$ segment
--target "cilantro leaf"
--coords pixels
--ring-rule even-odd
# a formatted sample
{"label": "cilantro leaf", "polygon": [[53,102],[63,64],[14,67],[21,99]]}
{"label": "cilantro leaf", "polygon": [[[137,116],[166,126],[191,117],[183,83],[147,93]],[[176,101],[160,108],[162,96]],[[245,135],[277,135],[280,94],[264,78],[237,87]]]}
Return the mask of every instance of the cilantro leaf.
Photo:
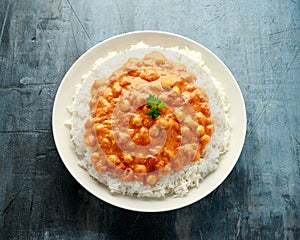
{"label": "cilantro leaf", "polygon": [[158,98],[153,95],[149,95],[146,99],[146,104],[147,108],[151,108],[150,109],[146,114],[152,118],[155,118],[161,115],[161,113],[159,109],[157,108],[166,108],[166,104],[163,102]]}
{"label": "cilantro leaf", "polygon": [[157,108],[153,108],[149,110],[146,114],[152,118],[155,118],[161,115],[161,113]]}
{"label": "cilantro leaf", "polygon": [[161,103],[158,103],[157,107],[160,108],[166,108],[166,104],[163,102],[159,102]]}

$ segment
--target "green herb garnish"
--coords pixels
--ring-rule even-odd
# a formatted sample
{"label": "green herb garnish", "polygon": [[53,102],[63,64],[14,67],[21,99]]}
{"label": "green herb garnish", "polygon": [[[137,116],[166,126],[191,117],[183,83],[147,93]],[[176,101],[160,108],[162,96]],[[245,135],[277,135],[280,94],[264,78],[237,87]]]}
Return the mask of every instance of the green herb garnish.
{"label": "green herb garnish", "polygon": [[146,98],[146,104],[147,108],[151,108],[150,109],[146,114],[152,118],[155,118],[161,115],[159,108],[166,108],[166,104],[163,102],[158,98],[153,95],[148,95],[150,96]]}

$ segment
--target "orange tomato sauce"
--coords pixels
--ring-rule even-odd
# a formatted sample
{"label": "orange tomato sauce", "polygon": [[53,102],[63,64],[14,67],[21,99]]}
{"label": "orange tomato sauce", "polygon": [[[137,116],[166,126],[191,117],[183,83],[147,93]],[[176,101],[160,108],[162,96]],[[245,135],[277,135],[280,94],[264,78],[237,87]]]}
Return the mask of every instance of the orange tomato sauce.
{"label": "orange tomato sauce", "polygon": [[[198,161],[213,132],[213,124],[206,94],[194,84],[196,77],[191,73],[187,72],[185,66],[166,59],[163,54],[155,51],[146,55],[143,59],[131,58],[119,69],[110,76],[107,86],[103,89],[103,80],[96,80],[91,89],[90,111],[92,117],[85,122],[86,131],[84,136],[86,145],[94,149],[90,159],[96,171],[102,173],[109,172],[119,177],[125,181],[139,181],[149,185],[155,185],[159,180],[160,174],[167,175],[173,170],[181,170],[188,162]],[[138,95],[131,100],[125,95],[143,86],[148,86],[156,91],[164,91],[160,96],[168,96],[170,104],[160,110],[161,114],[158,118],[152,118],[146,114],[150,110],[146,105],[145,95]],[[184,111],[174,111],[185,104],[189,105],[194,113],[194,119],[186,115]],[[138,151],[132,154],[139,147],[146,147],[150,146],[146,155],[139,155]],[[127,135],[118,131],[118,125],[114,128],[114,121],[126,127]],[[163,146],[152,148],[151,143],[157,143]],[[135,109],[131,109],[135,102],[139,106]],[[193,137],[192,132],[196,134],[197,138]],[[196,138],[196,145],[189,142],[195,142]],[[186,139],[182,137],[185,133]]]}

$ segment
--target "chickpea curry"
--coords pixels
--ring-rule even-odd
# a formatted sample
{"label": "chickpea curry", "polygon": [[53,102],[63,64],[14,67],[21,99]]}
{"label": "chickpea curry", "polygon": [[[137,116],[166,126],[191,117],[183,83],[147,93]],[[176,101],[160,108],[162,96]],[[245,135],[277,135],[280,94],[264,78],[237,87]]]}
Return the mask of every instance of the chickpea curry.
{"label": "chickpea curry", "polygon": [[193,83],[196,79],[194,74],[187,72],[186,66],[168,60],[162,53],[155,51],[145,55],[143,59],[131,58],[119,69],[114,72],[107,81],[101,80],[96,80],[91,89],[91,99],[89,103],[91,116],[85,123],[86,132],[84,136],[86,145],[92,148],[91,161],[96,171],[100,173],[110,173],[126,181],[138,181],[151,186],[155,185],[159,180],[161,175],[168,175],[172,171],[181,169],[190,162],[198,161],[205,147],[209,142],[214,129],[206,94]]}

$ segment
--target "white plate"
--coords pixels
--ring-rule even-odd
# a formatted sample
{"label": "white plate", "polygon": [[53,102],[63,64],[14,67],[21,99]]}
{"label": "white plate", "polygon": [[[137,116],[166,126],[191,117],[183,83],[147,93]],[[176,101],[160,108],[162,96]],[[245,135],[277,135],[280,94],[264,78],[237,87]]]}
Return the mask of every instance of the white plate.
{"label": "white plate", "polygon": [[[246,114],[244,100],[238,85],[234,77],[224,63],[209,50],[198,43],[182,36],[165,32],[151,31],[139,31],[120,35],[113,37],[98,44],[85,53],[74,63],[65,76],[58,90],[55,100],[53,110],[52,123],[54,139],[60,156],[68,170],[72,175],[84,188],[97,197],[102,200],[113,205],[126,209],[147,212],[159,212],[177,209],[191,204],[205,197],[220,185],[229,174],[237,162],[243,146],[246,132]],[[67,107],[71,104],[75,86],[76,84],[80,83],[82,76],[90,70],[95,62],[98,58],[107,56],[108,52],[115,51],[119,52],[141,41],[151,46],[159,46],[167,48],[177,46],[180,48],[188,47],[189,49],[201,52],[203,58],[209,68],[214,75],[222,84],[227,95],[228,101],[231,106],[230,113],[230,119],[232,126],[231,138],[229,150],[222,158],[216,170],[205,178],[200,184],[198,188],[192,189],[185,197],[167,197],[163,199],[152,199],[148,200],[125,196],[117,195],[112,195],[105,187],[94,180],[89,176],[87,172],[77,165],[78,158],[74,151],[74,147],[70,140],[70,135],[69,130],[63,123],[71,116],[67,111]]]}

